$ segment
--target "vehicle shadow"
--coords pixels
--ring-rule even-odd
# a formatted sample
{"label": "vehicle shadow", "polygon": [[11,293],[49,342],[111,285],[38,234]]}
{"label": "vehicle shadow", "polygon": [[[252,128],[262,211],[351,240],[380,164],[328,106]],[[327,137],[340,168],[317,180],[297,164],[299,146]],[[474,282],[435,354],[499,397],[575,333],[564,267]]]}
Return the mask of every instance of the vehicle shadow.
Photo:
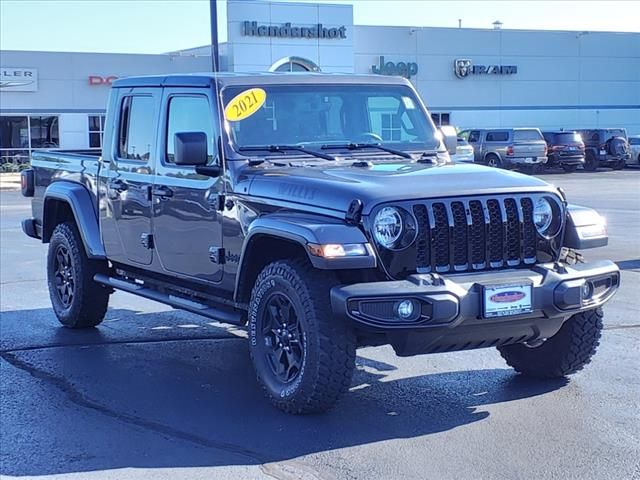
{"label": "vehicle shadow", "polygon": [[[2,324],[36,317],[50,322],[56,346],[3,352],[1,421],[2,427],[0,474],[20,476],[98,471],[132,467],[151,468],[256,465],[287,461],[309,454],[384,441],[425,436],[486,420],[490,415],[485,406],[543,395],[564,386],[567,381],[532,381],[519,376],[509,369],[481,369],[429,373],[429,357],[422,357],[418,375],[406,377],[406,371],[379,359],[384,349],[360,350],[351,389],[334,410],[320,415],[293,416],[280,413],[267,402],[256,383],[245,340],[220,328],[211,336],[190,333],[181,338],[169,337],[155,341],[116,339],[104,326],[89,332],[75,332],[55,327],[50,314],[39,311],[3,312]],[[148,314],[122,310],[115,312],[121,320],[130,319],[135,326],[144,323],[168,325],[171,312]]]}

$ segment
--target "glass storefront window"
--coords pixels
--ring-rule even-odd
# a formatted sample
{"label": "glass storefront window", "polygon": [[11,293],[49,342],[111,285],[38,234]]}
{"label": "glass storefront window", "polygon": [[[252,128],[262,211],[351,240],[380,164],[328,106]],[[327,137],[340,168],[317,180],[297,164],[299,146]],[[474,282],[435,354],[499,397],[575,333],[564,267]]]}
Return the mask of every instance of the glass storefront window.
{"label": "glass storefront window", "polygon": [[60,143],[59,141],[58,116],[30,116],[31,148],[59,148]]}
{"label": "glass storefront window", "polygon": [[90,148],[101,148],[103,139],[105,119],[105,115],[91,115],[88,117],[89,125],[89,144]]}
{"label": "glass storefront window", "polygon": [[35,115],[31,116],[4,115],[0,117],[0,162],[3,171],[14,171],[28,163],[33,149],[46,148],[59,148],[60,144],[58,120],[58,116],[51,116]]}
{"label": "glass storefront window", "polygon": [[0,119],[0,149],[19,148],[29,148],[29,140],[28,117],[24,116],[2,116]]}

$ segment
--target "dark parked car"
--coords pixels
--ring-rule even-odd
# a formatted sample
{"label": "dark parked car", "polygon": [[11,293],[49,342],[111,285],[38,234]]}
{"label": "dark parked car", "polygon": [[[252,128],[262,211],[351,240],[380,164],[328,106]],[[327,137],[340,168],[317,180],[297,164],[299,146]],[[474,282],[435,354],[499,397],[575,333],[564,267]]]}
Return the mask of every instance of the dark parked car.
{"label": "dark parked car", "polygon": [[584,170],[593,171],[600,167],[610,167],[614,169],[623,169],[627,162],[631,161],[631,151],[628,141],[626,130],[623,128],[610,128],[606,129],[593,129],[577,130],[580,135],[585,145],[585,161]]}
{"label": "dark parked car", "polygon": [[259,382],[274,405],[292,414],[324,411],[349,389],[358,347],[389,344],[402,356],[496,346],[509,365],[528,376],[551,378],[574,374],[590,361],[600,340],[604,304],[614,295],[620,282],[618,266],[607,260],[582,263],[576,250],[607,245],[604,219],[591,209],[568,205],[563,192],[537,178],[472,164],[453,164],[448,155],[456,150],[456,133],[437,132],[423,103],[407,79],[375,75],[269,74],[244,75],[230,73],[133,77],[115,81],[109,100],[102,155],[60,151],[33,152],[32,169],[23,173],[23,194],[32,197],[32,217],[23,221],[23,232],[50,245],[47,261],[49,292],[54,312],[61,323],[68,328],[96,327],[103,320],[114,288],[227,323],[247,326],[249,352]]}
{"label": "dark parked car", "polygon": [[546,131],[542,132],[548,148],[547,157],[548,158],[546,166],[562,168],[567,172],[574,172],[579,166],[584,165],[585,157],[585,147],[580,134],[574,131]]}

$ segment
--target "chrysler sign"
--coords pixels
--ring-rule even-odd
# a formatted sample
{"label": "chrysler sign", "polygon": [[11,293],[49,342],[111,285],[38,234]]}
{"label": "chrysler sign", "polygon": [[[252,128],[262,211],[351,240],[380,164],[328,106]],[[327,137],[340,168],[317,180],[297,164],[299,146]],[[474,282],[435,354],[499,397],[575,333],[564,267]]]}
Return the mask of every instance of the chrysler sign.
{"label": "chrysler sign", "polygon": [[0,67],[0,90],[5,91],[36,92],[38,89],[38,78],[37,69],[17,67]]}
{"label": "chrysler sign", "polygon": [[517,65],[474,65],[470,59],[456,59],[454,62],[454,72],[457,77],[461,79],[471,75],[506,75],[517,74]]}

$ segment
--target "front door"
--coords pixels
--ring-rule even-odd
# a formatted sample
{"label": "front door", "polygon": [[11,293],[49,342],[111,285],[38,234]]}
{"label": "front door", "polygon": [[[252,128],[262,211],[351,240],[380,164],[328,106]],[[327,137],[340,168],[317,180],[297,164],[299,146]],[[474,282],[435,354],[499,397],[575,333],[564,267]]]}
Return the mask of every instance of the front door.
{"label": "front door", "polygon": [[160,89],[137,89],[122,95],[118,100],[117,140],[114,144],[109,157],[104,159],[107,171],[105,181],[105,200],[108,205],[108,215],[102,219],[104,241],[107,254],[111,260],[122,263],[148,265],[152,262],[151,215],[150,189],[153,182],[154,154],[156,142],[155,135],[160,96]]}
{"label": "front door", "polygon": [[174,134],[181,132],[203,132],[207,135],[209,159],[209,165],[219,161],[217,148],[219,129],[215,120],[216,105],[207,88],[177,89],[165,88],[162,103],[159,158],[152,192],[154,240],[159,261],[154,263],[154,269],[166,274],[177,274],[187,278],[216,283],[222,279],[223,270],[221,217],[223,213],[218,210],[219,196],[222,191],[222,177],[213,178],[196,173],[194,167],[176,165],[174,161]]}

